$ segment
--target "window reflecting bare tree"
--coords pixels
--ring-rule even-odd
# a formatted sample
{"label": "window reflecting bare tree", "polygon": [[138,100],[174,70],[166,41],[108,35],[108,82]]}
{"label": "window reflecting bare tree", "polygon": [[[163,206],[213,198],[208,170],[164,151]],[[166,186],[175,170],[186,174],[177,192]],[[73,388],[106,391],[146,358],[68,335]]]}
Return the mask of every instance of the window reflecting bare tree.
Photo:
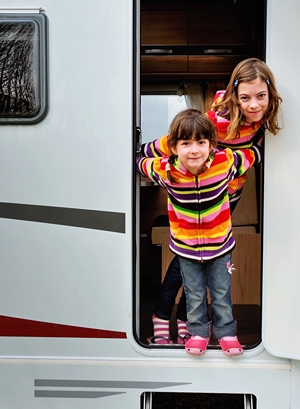
{"label": "window reflecting bare tree", "polygon": [[34,47],[36,27],[34,23],[0,23],[0,117],[32,116],[36,114],[37,108],[37,102],[35,85],[34,60]]}

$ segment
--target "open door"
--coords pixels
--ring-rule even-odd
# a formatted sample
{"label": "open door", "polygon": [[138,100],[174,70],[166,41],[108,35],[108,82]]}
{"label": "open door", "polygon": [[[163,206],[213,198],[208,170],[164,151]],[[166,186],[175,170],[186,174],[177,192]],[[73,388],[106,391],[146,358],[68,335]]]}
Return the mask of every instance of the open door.
{"label": "open door", "polygon": [[299,92],[300,85],[298,68],[300,64],[300,55],[294,51],[300,49],[300,38],[294,34],[298,27],[299,15],[299,4],[297,0],[289,0],[283,4],[280,0],[268,0],[267,17],[267,63],[276,75],[277,86],[283,101],[284,118],[282,131],[276,138],[266,138],[265,157],[265,184],[264,227],[263,304],[263,342],[267,350],[273,355],[295,359],[300,359],[300,326],[300,298],[299,294],[300,280],[299,250],[300,246],[299,187],[300,163],[299,159],[300,139],[297,131],[299,114]]}

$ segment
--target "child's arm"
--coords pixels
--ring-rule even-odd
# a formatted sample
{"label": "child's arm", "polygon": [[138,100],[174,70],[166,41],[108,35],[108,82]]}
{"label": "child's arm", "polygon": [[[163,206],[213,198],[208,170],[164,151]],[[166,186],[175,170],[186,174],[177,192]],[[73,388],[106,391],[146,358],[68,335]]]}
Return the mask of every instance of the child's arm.
{"label": "child's arm", "polygon": [[[218,115],[214,108],[215,106],[223,101],[225,90],[221,90],[217,91],[212,102],[210,109],[206,112],[206,116],[212,121],[215,126],[217,130],[217,134],[218,142],[221,142],[227,138],[227,131],[229,124],[229,120],[222,117]],[[232,146],[225,146],[222,148],[230,147]]]}
{"label": "child's arm", "polygon": [[262,158],[262,150],[260,146],[258,145],[253,145],[251,148],[247,149],[242,149],[234,151],[230,150],[232,153],[234,161],[234,174],[233,179],[237,178],[246,173],[248,169],[261,162]]}
{"label": "child's arm", "polygon": [[165,187],[163,179],[167,177],[167,173],[165,167],[168,162],[168,157],[162,158],[152,158],[142,157],[137,160],[136,165],[136,169],[141,175],[150,179],[161,186]]}
{"label": "child's arm", "polygon": [[217,104],[223,101],[224,95],[226,91],[227,90],[218,90],[216,93],[212,102],[211,108],[212,108]]}
{"label": "child's arm", "polygon": [[144,157],[139,157],[136,163],[136,168],[137,172],[141,174],[142,176],[150,178],[151,172],[151,164],[153,161],[153,159],[149,160],[148,161],[148,167],[147,164],[147,159]]}
{"label": "child's arm", "polygon": [[144,157],[162,157],[169,156],[169,151],[167,143],[168,138],[168,134],[164,136],[159,139],[154,140],[153,142],[149,142],[142,145],[141,150],[141,155]]}

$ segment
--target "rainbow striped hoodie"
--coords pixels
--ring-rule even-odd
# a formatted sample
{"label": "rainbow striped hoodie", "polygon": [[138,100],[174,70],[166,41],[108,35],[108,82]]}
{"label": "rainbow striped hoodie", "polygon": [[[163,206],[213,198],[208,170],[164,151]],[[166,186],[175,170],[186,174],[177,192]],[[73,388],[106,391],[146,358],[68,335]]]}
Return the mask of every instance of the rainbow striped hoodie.
{"label": "rainbow striped hoodie", "polygon": [[168,190],[168,213],[170,224],[170,248],[174,253],[197,262],[205,262],[224,255],[233,250],[235,243],[232,231],[229,202],[228,183],[243,174],[252,166],[261,161],[261,150],[257,145],[249,149],[233,151],[229,149],[214,152],[208,159],[200,174],[195,176],[186,169],[178,158],[173,165],[170,165],[171,171],[178,182],[174,184],[168,181],[166,167],[168,161],[167,157],[154,158],[144,157],[139,158],[137,162],[137,171]]}

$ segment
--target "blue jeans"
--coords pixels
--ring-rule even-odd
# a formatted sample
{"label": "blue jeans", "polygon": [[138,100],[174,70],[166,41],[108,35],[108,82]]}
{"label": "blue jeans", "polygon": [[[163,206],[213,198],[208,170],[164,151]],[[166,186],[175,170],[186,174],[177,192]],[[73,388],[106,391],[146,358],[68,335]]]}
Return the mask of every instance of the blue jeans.
{"label": "blue jeans", "polygon": [[[178,292],[182,285],[182,278],[180,268],[179,256],[175,256],[171,262],[168,268],[166,275],[162,284],[158,298],[155,307],[154,314],[160,318],[166,320],[170,320],[173,308],[175,304],[175,300]],[[176,318],[183,321],[187,321],[186,310],[186,299],[184,291],[183,292],[177,307]]]}
{"label": "blue jeans", "polygon": [[222,257],[203,263],[198,263],[179,256],[182,277],[186,298],[188,325],[188,329],[192,335],[198,335],[205,338],[209,338],[211,325],[207,308],[207,286],[209,289],[211,298],[212,328],[213,336],[217,339],[227,336],[234,336],[236,332],[236,322],[233,317],[232,312],[232,305],[230,289],[231,285],[231,276],[228,269],[231,264],[231,253]]}

